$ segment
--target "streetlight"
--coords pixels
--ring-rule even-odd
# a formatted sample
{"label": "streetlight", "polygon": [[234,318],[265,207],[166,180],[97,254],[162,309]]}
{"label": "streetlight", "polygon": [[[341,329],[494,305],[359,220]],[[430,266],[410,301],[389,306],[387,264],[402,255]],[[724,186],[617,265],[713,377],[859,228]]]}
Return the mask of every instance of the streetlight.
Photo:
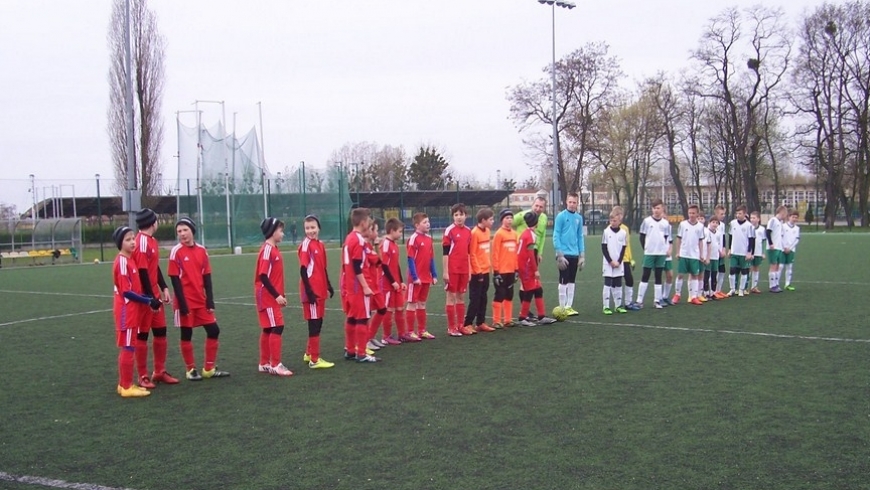
{"label": "streetlight", "polygon": [[100,173],[95,173],[96,182],[97,196],[98,226],[98,230],[100,245],[100,261],[103,262],[104,260],[104,250],[102,228],[102,211],[101,206],[100,183]]}
{"label": "streetlight", "polygon": [[557,120],[556,81],[555,68],[556,62],[555,39],[555,7],[566,8],[570,10],[576,7],[576,4],[567,0],[538,0],[539,4],[552,6],[552,56],[551,73],[552,95],[553,164],[552,215],[555,216],[558,206],[561,201],[561,195],[559,191],[558,169],[559,163],[559,149]]}

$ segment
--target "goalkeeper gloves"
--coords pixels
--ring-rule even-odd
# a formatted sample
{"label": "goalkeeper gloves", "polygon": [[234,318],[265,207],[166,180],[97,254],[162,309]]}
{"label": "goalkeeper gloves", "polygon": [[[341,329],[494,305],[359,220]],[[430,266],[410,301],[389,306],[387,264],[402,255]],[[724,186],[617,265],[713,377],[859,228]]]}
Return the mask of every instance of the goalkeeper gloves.
{"label": "goalkeeper gloves", "polygon": [[562,252],[557,252],[556,257],[557,268],[560,270],[566,270],[568,266],[568,261],[564,256]]}
{"label": "goalkeeper gloves", "polygon": [[493,285],[496,287],[500,287],[503,282],[503,278],[502,278],[501,274],[494,274],[493,279]]}

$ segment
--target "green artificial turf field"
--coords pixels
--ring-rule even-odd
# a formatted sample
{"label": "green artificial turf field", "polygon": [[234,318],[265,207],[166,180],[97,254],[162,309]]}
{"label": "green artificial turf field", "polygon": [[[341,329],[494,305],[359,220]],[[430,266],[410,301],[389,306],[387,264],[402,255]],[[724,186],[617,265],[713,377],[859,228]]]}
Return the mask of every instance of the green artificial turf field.
{"label": "green artificial turf field", "polygon": [[[221,339],[219,366],[233,376],[157,388],[148,399],[122,399],[115,394],[117,357],[111,311],[111,264],[0,269],[0,488],[37,488],[14,480],[26,476],[118,488],[148,489],[511,488],[750,488],[779,489],[868,488],[870,469],[870,334],[865,303],[870,287],[865,257],[870,235],[806,234],[798,252],[794,292],[734,298],[698,307],[684,304],[662,310],[651,309],[652,285],[643,311],[611,316],[601,315],[600,237],[588,237],[587,268],[579,274],[575,304],[581,315],[551,326],[516,328],[463,338],[445,336],[443,290],[434,287],[429,303],[429,325],[437,340],[384,348],[382,364],[364,365],[342,361],[343,330],[338,298],[330,301],[322,341],[323,357],[338,364],[331,370],[309,370],[301,361],[307,334],[298,304],[295,253],[286,253],[289,307],[285,314],[284,363],[297,373],[289,380],[257,373],[258,326],[251,293],[255,255],[212,257]],[[556,305],[556,273],[549,241],[542,272],[548,309]],[[170,329],[169,372],[184,376],[175,331]],[[196,330],[194,340],[198,362],[202,359],[204,333]],[[337,250],[330,254],[332,282],[338,283]],[[767,290],[766,263],[760,285]]]}

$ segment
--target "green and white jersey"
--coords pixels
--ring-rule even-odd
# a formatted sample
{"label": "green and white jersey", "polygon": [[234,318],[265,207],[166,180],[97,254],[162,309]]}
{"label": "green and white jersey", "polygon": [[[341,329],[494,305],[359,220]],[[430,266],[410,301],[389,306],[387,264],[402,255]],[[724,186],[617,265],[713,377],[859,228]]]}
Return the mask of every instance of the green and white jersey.
{"label": "green and white jersey", "polygon": [[639,232],[645,235],[644,255],[667,255],[668,246],[671,241],[671,225],[665,217],[658,220],[651,216],[647,216],[642,223]]}
{"label": "green and white jersey", "polygon": [[731,246],[730,248],[732,255],[744,256],[749,254],[752,250],[749,250],[749,242],[750,238],[754,238],[754,230],[750,221],[748,220],[739,221],[735,219],[731,221],[729,230],[731,238]]}
{"label": "green and white jersey", "polygon": [[705,233],[706,237],[705,244],[709,243],[710,247],[710,253],[709,260],[719,260],[721,253],[720,255],[721,242],[717,242],[718,231],[719,229],[717,227],[716,233],[708,228],[705,229]]}
{"label": "green and white jersey", "polygon": [[757,257],[762,257],[764,252],[764,244],[767,240],[766,233],[766,229],[763,225],[759,225],[755,230],[755,248],[752,254]]}
{"label": "green and white jersey", "polygon": [[799,241],[800,237],[800,228],[797,224],[793,225],[785,223],[782,228],[783,249],[787,248],[791,251],[795,251]]}
{"label": "green and white jersey", "polygon": [[768,248],[774,250],[783,250],[783,223],[775,216],[768,221],[767,229],[770,231],[770,241],[768,244]]}
{"label": "green and white jersey", "polygon": [[677,236],[681,239],[679,253],[679,258],[696,259],[701,260],[701,254],[700,245],[704,238],[704,227],[699,223],[692,224],[687,220],[683,220],[679,226]]}
{"label": "green and white jersey", "polygon": [[714,245],[721,250],[727,249],[727,244],[725,239],[726,233],[726,228],[724,223],[720,222],[715,234],[714,239],[715,240]]}

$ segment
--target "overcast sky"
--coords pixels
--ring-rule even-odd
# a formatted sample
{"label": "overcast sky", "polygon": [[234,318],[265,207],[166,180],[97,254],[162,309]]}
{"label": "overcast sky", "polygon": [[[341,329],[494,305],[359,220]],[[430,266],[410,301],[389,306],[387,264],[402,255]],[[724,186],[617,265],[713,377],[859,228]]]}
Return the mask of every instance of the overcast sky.
{"label": "overcast sky", "polygon": [[[482,181],[495,178],[496,170],[519,181],[532,174],[522,138],[508,117],[507,87],[542,77],[551,57],[551,9],[533,0],[258,0],[247,2],[220,0],[149,0],[167,42],[163,174],[174,175],[177,146],[175,112],[192,109],[194,100],[224,100],[229,126],[236,111],[239,134],[258,124],[257,102],[262,102],[265,159],[273,172],[303,160],[312,166],[325,167],[331,152],[347,142],[375,141],[380,144],[403,145],[410,155],[421,144],[433,143],[443,149],[459,173],[474,173]],[[94,174],[112,176],[106,128],[108,53],[106,35],[112,0],[0,0],[0,201],[30,207],[29,174],[36,174],[37,187],[71,183],[79,196],[95,194]],[[558,58],[588,42],[606,41],[627,75],[623,87],[659,71],[676,72],[685,66],[707,20],[731,5],[747,6],[758,2],[714,0],[614,0],[579,2],[577,8],[556,10],[556,53]],[[820,1],[794,0],[783,5],[792,20]],[[220,121],[220,105],[204,104],[204,123]],[[181,115],[192,127],[193,115]]]}

